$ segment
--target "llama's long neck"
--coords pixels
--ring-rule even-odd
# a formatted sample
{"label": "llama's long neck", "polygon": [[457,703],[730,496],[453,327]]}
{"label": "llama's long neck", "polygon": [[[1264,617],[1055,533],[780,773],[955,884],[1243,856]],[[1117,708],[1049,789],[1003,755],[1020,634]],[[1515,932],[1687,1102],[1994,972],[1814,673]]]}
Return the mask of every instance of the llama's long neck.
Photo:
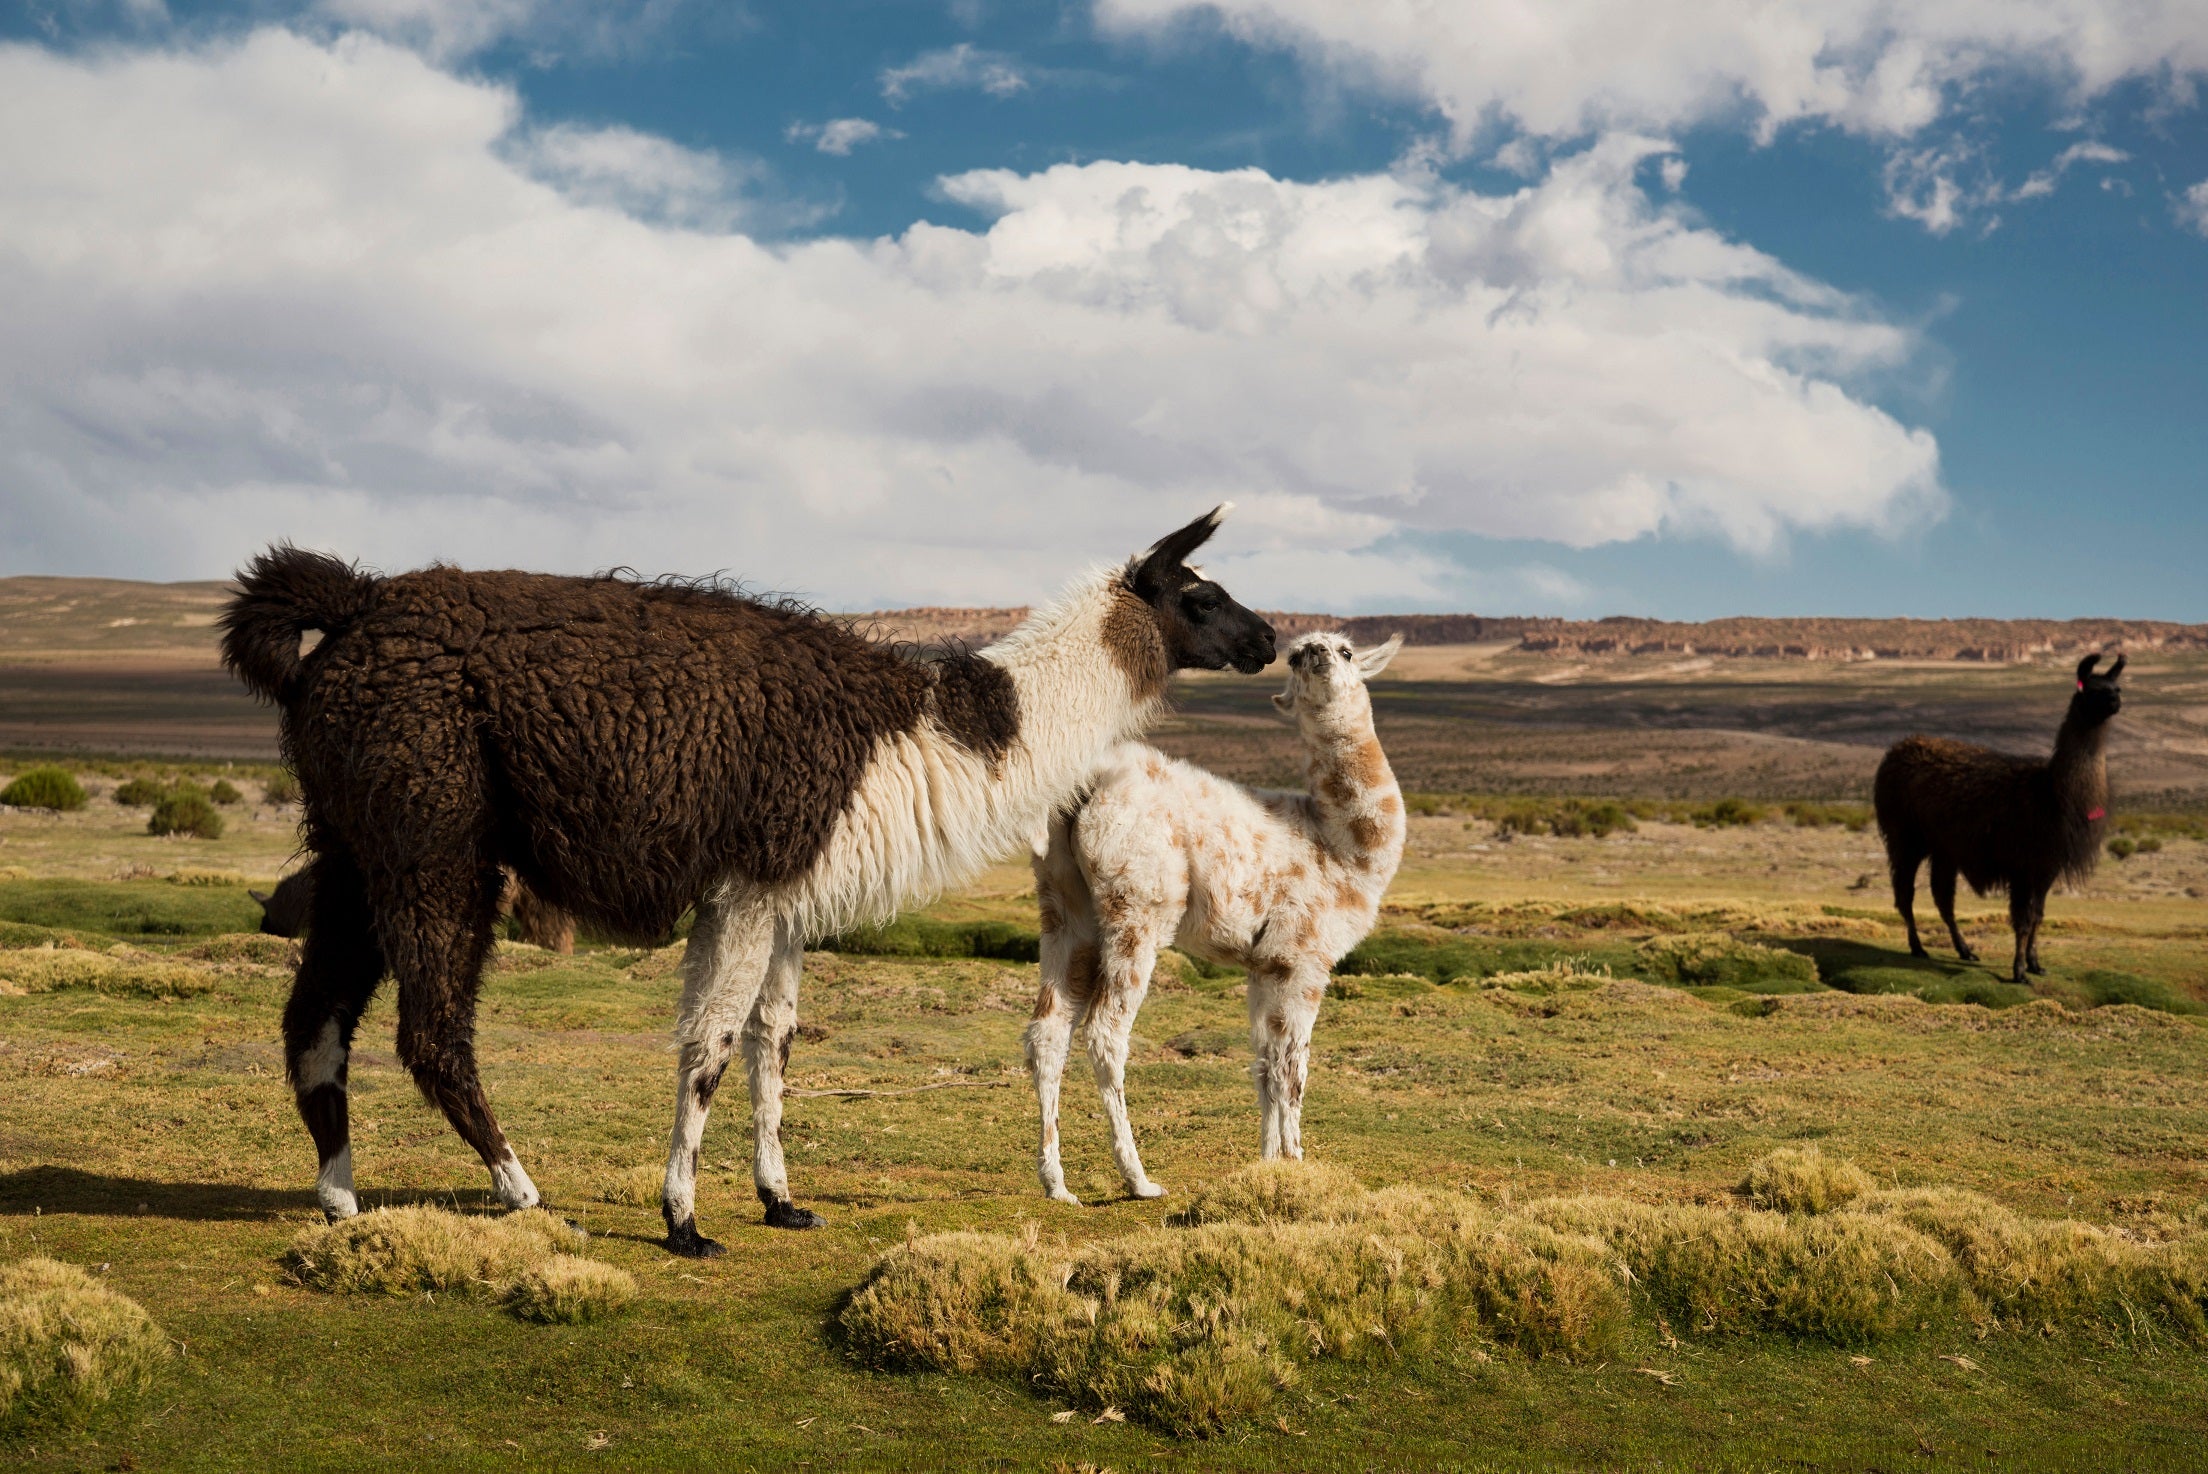
{"label": "llama's long neck", "polygon": [[2066,811],[2075,807],[2082,815],[2107,806],[2105,747],[2108,725],[2106,721],[2087,718],[2073,710],[2059,730],[2050,764],[2050,773],[2058,799]]}
{"label": "llama's long neck", "polygon": [[981,654],[1009,674],[1018,696],[1018,736],[993,773],[991,807],[1015,826],[1037,827],[1086,780],[1110,747],[1145,730],[1162,706],[1168,669],[1164,647],[1151,613],[1115,573],[1094,576]]}
{"label": "llama's long neck", "polygon": [[1368,704],[1361,710],[1299,723],[1306,750],[1306,779],[1323,841],[1338,859],[1358,871],[1390,878],[1399,863],[1407,829],[1399,786],[1373,728]]}

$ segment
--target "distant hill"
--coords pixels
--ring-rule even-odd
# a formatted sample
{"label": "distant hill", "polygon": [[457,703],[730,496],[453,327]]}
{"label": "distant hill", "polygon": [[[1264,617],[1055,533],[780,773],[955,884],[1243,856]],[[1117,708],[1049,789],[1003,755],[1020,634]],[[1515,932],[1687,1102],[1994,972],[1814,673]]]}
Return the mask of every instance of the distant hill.
{"label": "distant hill", "polygon": [[[1322,628],[1340,628],[1361,642],[1382,640],[1399,629],[1413,645],[1502,644],[1529,652],[1570,656],[1663,655],[1838,661],[1918,659],[2008,663],[2091,650],[2208,651],[2208,625],[2120,619],[2034,620],[1958,619],[1734,618],[1705,622],[1676,622],[1621,616],[1592,620],[1465,614],[1347,616],[1273,611],[1267,616],[1285,638]],[[213,664],[216,650],[214,622],[228,586],[212,581],[168,584],[85,578],[0,577],[0,662],[105,661]],[[929,606],[852,615],[853,622],[882,636],[925,644],[984,645],[1010,631],[1029,611],[1024,607]]]}
{"label": "distant hill", "polygon": [[[1275,611],[1265,615],[1285,639],[1319,629],[1341,629],[1359,643],[1381,641],[1400,630],[1411,645],[1505,644],[1524,651],[1573,655],[1676,655],[1838,661],[1909,658],[2014,663],[2039,656],[2097,650],[2208,650],[2208,625],[2110,619],[2053,620],[1778,618],[1733,618],[1692,624],[1621,616],[1589,621],[1536,617],[1427,614],[1349,616]],[[979,646],[1001,636],[1026,616],[1026,608],[925,607],[863,615],[864,621],[895,637],[928,644],[959,640]]]}

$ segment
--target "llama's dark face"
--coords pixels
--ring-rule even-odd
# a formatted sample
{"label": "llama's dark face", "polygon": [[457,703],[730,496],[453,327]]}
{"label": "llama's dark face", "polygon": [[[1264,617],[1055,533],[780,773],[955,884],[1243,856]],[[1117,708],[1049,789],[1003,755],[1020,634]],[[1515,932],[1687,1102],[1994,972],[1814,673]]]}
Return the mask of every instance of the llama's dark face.
{"label": "llama's dark face", "polygon": [[1158,542],[1128,573],[1128,587],[1151,608],[1163,641],[1169,669],[1222,669],[1230,666],[1244,674],[1255,674],[1274,659],[1276,636],[1270,624],[1235,600],[1227,591],[1185,561],[1216,529],[1227,508],[1223,505]]}
{"label": "llama's dark face", "polygon": [[2097,654],[2085,657],[2077,668],[2077,688],[2071,704],[2072,712],[2090,724],[2105,723],[2121,710],[2121,692],[2117,682],[2125,664],[2125,657],[2120,654],[2107,671],[2096,673],[2095,668],[2101,656]]}

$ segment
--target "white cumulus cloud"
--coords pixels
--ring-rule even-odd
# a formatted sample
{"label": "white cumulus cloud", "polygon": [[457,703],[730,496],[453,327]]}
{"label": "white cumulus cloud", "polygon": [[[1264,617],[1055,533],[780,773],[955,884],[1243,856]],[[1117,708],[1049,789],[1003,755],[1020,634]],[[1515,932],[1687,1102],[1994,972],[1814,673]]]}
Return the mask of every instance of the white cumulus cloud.
{"label": "white cumulus cloud", "polygon": [[2208,238],[2208,179],[2191,186],[2175,199],[2175,212],[2180,223]]}
{"label": "white cumulus cloud", "polygon": [[1910,331],[1646,195],[1637,180],[1665,144],[1621,134],[1559,159],[1524,188],[1487,196],[1414,174],[1291,183],[1261,173],[1111,162],[953,176],[941,188],[988,218],[982,229],[918,223],[893,238],[774,241],[713,213],[733,166],[627,130],[532,129],[511,92],[362,35],[326,44],[274,28],[199,49],[62,55],[32,47],[0,47],[0,571],[206,576],[282,536],[400,567],[442,556],[473,564],[726,570],[838,603],[1026,600],[1087,559],[1120,555],[1222,497],[1244,504],[1215,559],[1248,597],[1279,607],[1461,603],[1481,588],[1418,542],[1428,529],[1587,544],[1686,532],[1767,550],[1797,531],[1900,527],[1941,507],[1937,445],[1866,397],[1915,351]]}
{"label": "white cumulus cloud", "polygon": [[1742,121],[1766,136],[1791,123],[1810,120],[1898,140],[1945,116],[1968,85],[1996,70],[2038,75],[2076,101],[2091,99],[2126,79],[2180,77],[2208,72],[2208,7],[2193,0],[1820,0],[1808,4],[1757,0],[1285,0],[1095,0],[1099,23],[1121,32],[1159,31],[1207,15],[1250,42],[1293,48],[1324,67],[1429,100],[1467,140],[1493,119],[1544,137],[1575,137],[1613,128],[1671,130],[1708,122]]}

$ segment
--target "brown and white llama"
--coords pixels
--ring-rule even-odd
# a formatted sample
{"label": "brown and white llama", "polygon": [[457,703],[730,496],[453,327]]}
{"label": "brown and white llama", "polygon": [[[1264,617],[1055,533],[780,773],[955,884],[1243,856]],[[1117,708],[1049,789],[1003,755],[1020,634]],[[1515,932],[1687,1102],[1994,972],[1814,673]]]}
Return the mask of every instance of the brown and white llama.
{"label": "brown and white llama", "polygon": [[1055,1201],[1078,1202],[1064,1183],[1058,1132],[1059,1090],[1075,1028],[1084,1024],[1088,1052],[1111,1129],[1118,1168],[1136,1198],[1163,1195],[1144,1170],[1127,1115],[1124,1075],[1131,1031],[1161,947],[1170,944],[1202,959],[1245,968],[1263,1157],[1301,1158],[1300,1120],[1312,1030],[1334,964],[1368,934],[1401,859],[1406,824],[1400,791],[1374,730],[1367,678],[1383,670],[1401,646],[1402,636],[1360,653],[1339,633],[1303,635],[1289,647],[1287,688],[1273,702],[1296,724],[1305,748],[1308,794],[1247,789],[1131,741],[1111,752],[1077,803],[1052,818],[1046,849],[1034,861],[1041,926],[1041,986],[1025,1047],[1042,1114],[1038,1167],[1043,1188]]}
{"label": "brown and white llama", "polygon": [[[821,1220],[791,1203],[778,1133],[803,943],[859,921],[881,918],[1026,846],[1110,749],[1151,721],[1177,668],[1263,668],[1275,652],[1272,628],[1184,562],[1217,528],[1222,506],[1117,567],[1096,571],[989,650],[922,660],[807,610],[694,585],[432,568],[384,579],[297,548],[276,547],[253,561],[223,616],[225,663],[281,710],[284,753],[302,782],[305,843],[316,859],[313,910],[284,1024],[288,1070],[321,1164],[317,1196],[331,1217],[354,1214],[346,1072],[356,1022],[388,969],[398,980],[398,1052],[419,1085],[487,1164],[500,1199],[518,1208],[539,1199],[484,1098],[472,1050],[474,1010],[506,865],[542,900],[611,934],[658,939],[694,906],[677,1027],[677,1101],[663,1199],[670,1249],[693,1256],[721,1251],[694,1224],[698,1148],[717,1087],[740,1042],[750,1073],[755,1181],[770,1226],[809,1228]],[[306,630],[325,637],[302,657]]]}

